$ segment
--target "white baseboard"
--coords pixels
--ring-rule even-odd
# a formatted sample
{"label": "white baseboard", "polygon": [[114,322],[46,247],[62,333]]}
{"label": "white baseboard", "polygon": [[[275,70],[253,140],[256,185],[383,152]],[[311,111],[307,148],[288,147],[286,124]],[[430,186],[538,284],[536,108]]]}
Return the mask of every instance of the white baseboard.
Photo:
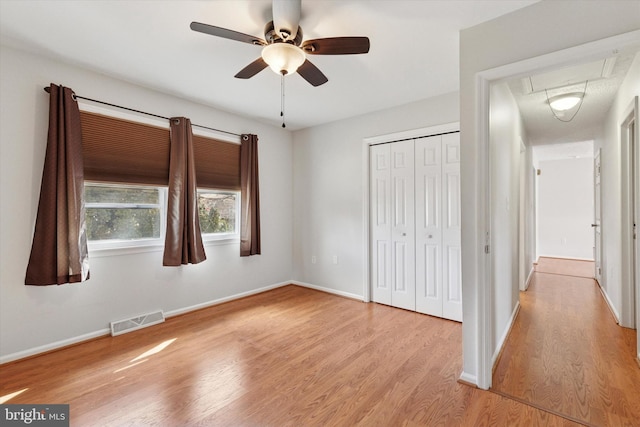
{"label": "white baseboard", "polygon": [[364,301],[364,297],[361,295],[344,292],[329,288],[319,286],[303,282],[297,281],[291,281],[290,283],[300,286],[332,294],[342,296],[347,298],[354,299],[360,301]]}
{"label": "white baseboard", "polygon": [[592,258],[576,257],[560,255],[539,255],[538,260],[542,258],[563,259],[581,261],[588,261],[592,262],[595,260]]}
{"label": "white baseboard", "polygon": [[525,283],[525,291],[527,290],[530,285],[532,279],[535,272],[535,267],[532,267],[532,268],[529,273],[527,279]]}
{"label": "white baseboard", "polygon": [[476,375],[469,374],[463,371],[458,379],[462,381],[462,382],[477,386],[477,379]]}
{"label": "white baseboard", "polygon": [[0,357],[0,364],[2,364],[28,357],[47,352],[71,345],[76,344],[96,338],[110,335],[110,328],[106,328],[100,330],[74,337],[44,345],[21,351],[3,356]]}
{"label": "white baseboard", "polygon": [[[78,336],[25,350],[3,356],[0,356],[0,365],[6,363],[43,353],[62,348],[71,345],[76,344],[96,338],[110,335],[110,329],[107,328]],[[272,285],[218,299],[187,307],[165,312],[165,317],[171,317],[231,301],[285,286],[294,283],[291,281],[287,281]]]}
{"label": "white baseboard", "polygon": [[272,285],[233,295],[209,301],[191,306],[178,309],[166,312],[165,315],[168,318],[187,313],[193,311],[217,305],[249,296],[265,292],[274,289],[294,283],[291,281],[287,281]]}
{"label": "white baseboard", "polygon": [[596,279],[596,283],[598,283],[598,286],[609,308],[615,319],[616,323],[620,324],[620,316],[618,312],[613,304],[606,291],[600,284]]}
{"label": "white baseboard", "polygon": [[518,301],[515,306],[511,316],[505,329],[497,344],[496,348],[492,357],[491,365],[493,370],[494,367],[495,369],[495,365],[502,350],[504,345],[513,325],[520,308],[520,302]]}

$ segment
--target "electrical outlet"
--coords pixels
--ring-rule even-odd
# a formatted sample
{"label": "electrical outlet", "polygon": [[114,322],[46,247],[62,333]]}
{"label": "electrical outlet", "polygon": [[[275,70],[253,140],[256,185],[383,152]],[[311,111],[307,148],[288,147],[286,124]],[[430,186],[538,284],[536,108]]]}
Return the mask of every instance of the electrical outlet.
{"label": "electrical outlet", "polygon": [[333,264],[338,264],[338,257],[339,256],[335,255],[333,257]]}
{"label": "electrical outlet", "polygon": [[311,262],[312,264],[316,264],[317,260],[316,256],[314,254],[311,258]]}

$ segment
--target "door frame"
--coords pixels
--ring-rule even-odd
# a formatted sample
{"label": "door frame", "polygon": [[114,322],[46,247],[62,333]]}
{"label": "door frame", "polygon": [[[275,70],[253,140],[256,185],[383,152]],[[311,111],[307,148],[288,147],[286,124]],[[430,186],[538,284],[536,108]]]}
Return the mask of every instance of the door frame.
{"label": "door frame", "polygon": [[[634,210],[636,217],[640,212],[640,187],[637,183],[639,172],[636,167],[640,164],[639,160],[640,152],[638,140],[638,95],[622,113],[623,118],[620,127],[620,138],[622,177],[622,211],[623,215],[622,224],[622,253],[621,260],[622,304],[619,322],[622,327],[634,328],[638,326],[637,318],[638,296],[638,283],[637,276],[640,272],[640,251],[638,247],[639,239],[633,239]],[[634,140],[630,141],[628,137],[628,129],[631,122],[635,124]],[[638,353],[640,354],[640,345]],[[635,177],[636,183],[633,182]]]}
{"label": "door frame", "polygon": [[[490,221],[491,193],[489,160],[490,124],[490,88],[491,84],[572,65],[602,59],[611,56],[612,51],[628,46],[636,45],[640,34],[640,30],[630,32],[512,63],[477,73],[475,77],[475,97],[476,101],[475,120],[475,133],[478,150],[476,160],[478,201],[476,207],[479,212],[475,240],[479,242],[489,242],[491,234]],[[492,356],[495,349],[491,348],[493,325],[492,297],[493,287],[491,281],[492,249],[474,248],[475,260],[469,262],[478,266],[478,274],[475,279],[477,294],[475,310],[476,319],[463,319],[475,322],[475,348],[469,348],[477,363],[476,376],[463,372],[460,379],[469,382],[474,382],[480,389],[489,389],[492,384]]]}
{"label": "door frame", "polygon": [[374,136],[364,138],[362,146],[362,187],[363,209],[362,213],[363,223],[363,302],[371,302],[371,273],[370,246],[370,158],[370,146],[374,145],[418,138],[458,131],[460,130],[460,122],[452,122],[444,124]]}
{"label": "door frame", "polygon": [[[601,228],[602,216],[602,200],[601,161],[601,148],[598,148],[594,154],[594,169],[593,173],[594,179],[594,219],[592,225],[594,232],[594,277],[600,287],[601,286],[602,280],[602,232]],[[598,188],[596,192],[596,179]]]}

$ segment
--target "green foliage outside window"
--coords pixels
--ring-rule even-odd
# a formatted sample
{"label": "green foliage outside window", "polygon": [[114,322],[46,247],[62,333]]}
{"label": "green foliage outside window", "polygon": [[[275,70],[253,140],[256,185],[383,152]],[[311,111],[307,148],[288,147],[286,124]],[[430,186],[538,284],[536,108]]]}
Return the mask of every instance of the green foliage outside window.
{"label": "green foliage outside window", "polygon": [[161,233],[161,223],[160,198],[158,188],[142,188],[93,185],[85,185],[85,191],[84,195],[86,204],[85,215],[88,239],[92,241],[109,240],[129,240],[159,238]]}
{"label": "green foliage outside window", "polygon": [[152,238],[160,238],[160,212],[159,208],[135,208],[131,209],[115,208],[86,208],[85,219],[86,217],[88,240],[108,240],[113,239],[128,240]]}
{"label": "green foliage outside window", "polygon": [[219,233],[231,233],[235,231],[235,201],[236,195],[227,193],[208,193],[204,192],[198,194],[198,209],[201,232],[202,234]]}

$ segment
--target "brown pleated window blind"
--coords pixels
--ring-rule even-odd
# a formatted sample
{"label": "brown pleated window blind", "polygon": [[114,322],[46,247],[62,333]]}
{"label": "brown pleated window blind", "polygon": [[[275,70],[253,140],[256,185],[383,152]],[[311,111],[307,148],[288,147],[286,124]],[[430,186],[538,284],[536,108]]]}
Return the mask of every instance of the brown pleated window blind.
{"label": "brown pleated window blind", "polygon": [[[88,112],[81,110],[81,118],[85,179],[91,181],[113,182],[131,184],[156,185],[167,185],[168,181],[170,143],[169,129]],[[198,188],[240,190],[240,145],[194,135],[193,139]]]}

